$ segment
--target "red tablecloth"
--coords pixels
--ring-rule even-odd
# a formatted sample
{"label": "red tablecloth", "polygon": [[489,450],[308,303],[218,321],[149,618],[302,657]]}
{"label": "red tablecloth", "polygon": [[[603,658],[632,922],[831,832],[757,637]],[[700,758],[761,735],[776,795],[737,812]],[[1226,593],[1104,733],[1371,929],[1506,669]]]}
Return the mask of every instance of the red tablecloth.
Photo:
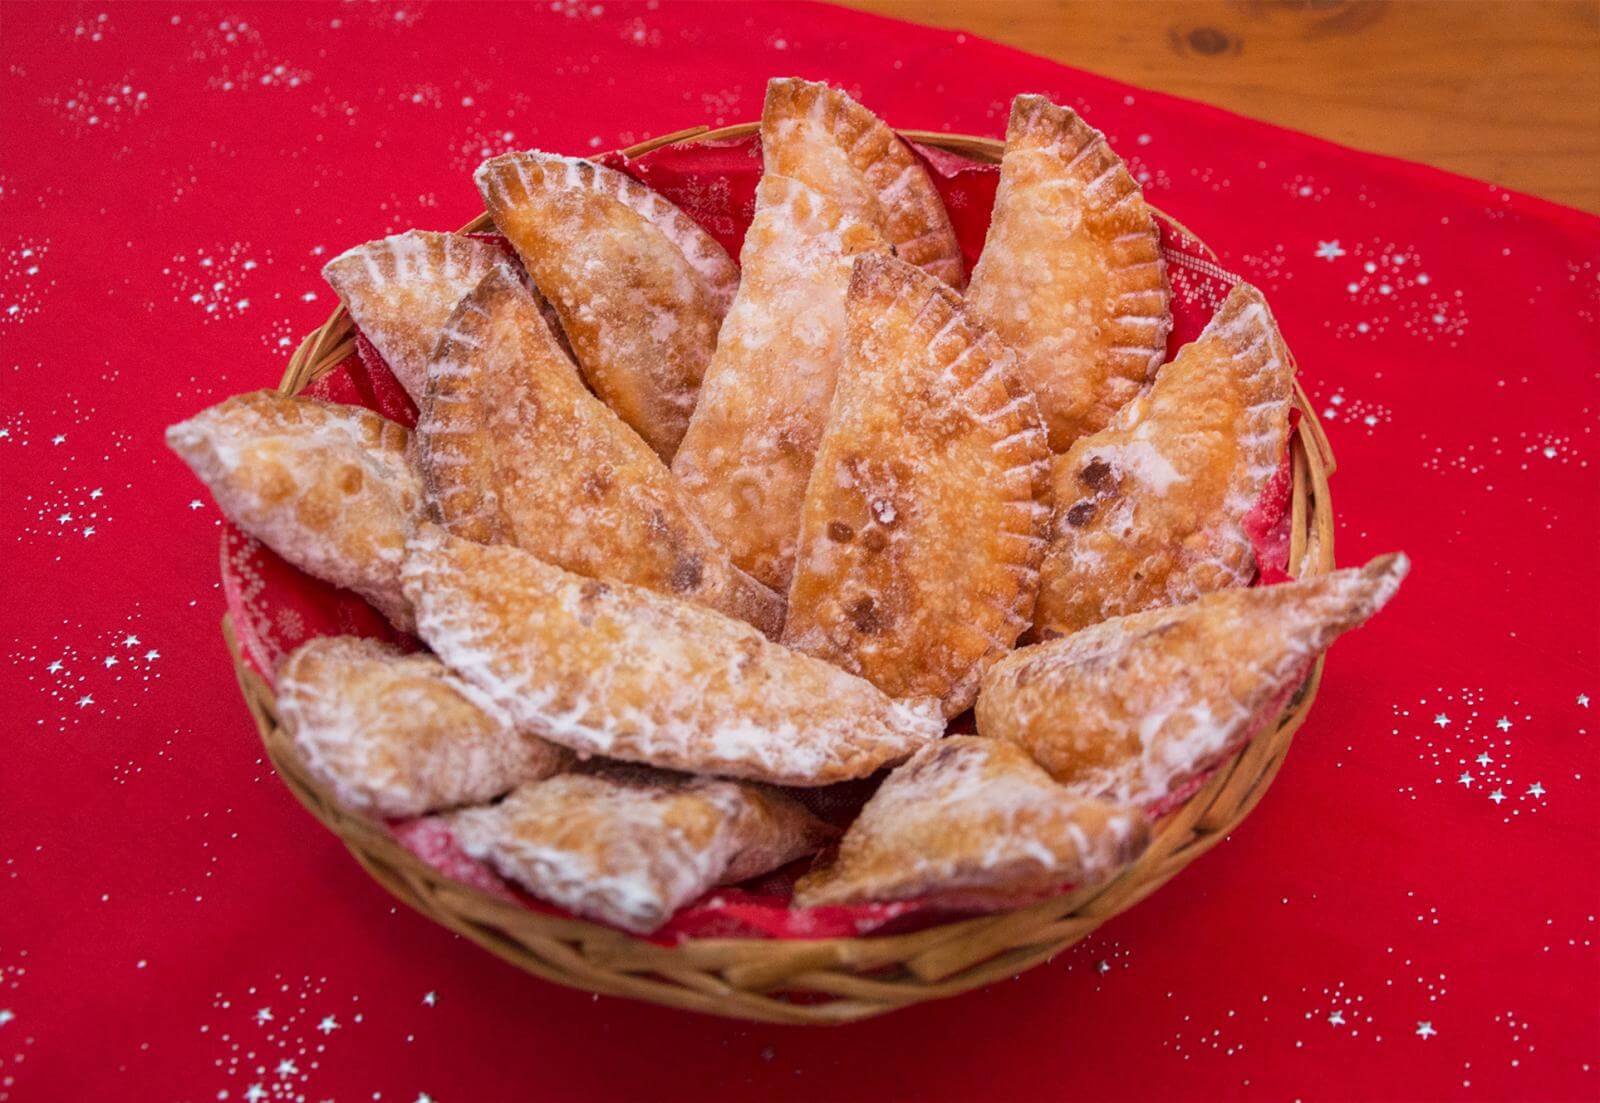
{"label": "red tablecloth", "polygon": [[[1118,1097],[1591,1098],[1600,1097],[1600,911],[1595,710],[1600,521],[1596,461],[1600,222],[1536,200],[1123,86],[980,41],[820,7],[663,6],[565,0],[528,6],[7,6],[1,40],[0,523],[6,632],[0,777],[0,1100],[432,1100],[705,1098],[725,1091],[773,1100]],[[393,902],[293,800],[265,764],[217,635],[216,510],[160,441],[160,427],[232,392],[275,383],[290,346],[335,303],[317,270],[344,246],[412,225],[450,229],[479,209],[469,172],[487,154],[527,145],[588,154],[682,126],[753,119],[768,74],[834,79],[897,125],[998,134],[1012,93],[1039,90],[1081,109],[1131,161],[1150,195],[1269,293],[1341,460],[1334,486],[1341,561],[1403,547],[1417,568],[1395,606],[1335,650],[1318,706],[1270,794],[1235,836],[1135,910],[1021,980],[845,1029],[740,1025],[561,989],[526,977]]]}

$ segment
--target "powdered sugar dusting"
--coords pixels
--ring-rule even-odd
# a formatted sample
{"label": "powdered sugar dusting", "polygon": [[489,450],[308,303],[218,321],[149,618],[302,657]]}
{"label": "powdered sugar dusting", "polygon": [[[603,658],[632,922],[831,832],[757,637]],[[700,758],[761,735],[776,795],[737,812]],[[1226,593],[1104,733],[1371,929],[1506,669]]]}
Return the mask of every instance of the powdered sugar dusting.
{"label": "powdered sugar dusting", "polygon": [[1162,362],[1171,325],[1170,294],[1155,221],[1131,175],[1100,134],[1068,108],[1055,106],[1042,97],[1024,95],[1014,101],[992,220],[967,296],[974,315],[1018,351],[1020,376],[1037,394],[1054,450],[1065,451],[1078,437],[1101,430]]}
{"label": "powdered sugar dusting", "polygon": [[499,805],[457,813],[439,820],[469,856],[482,860],[535,895],[573,912],[645,934],[664,923],[676,910],[718,884],[754,876],[816,849],[828,835],[827,828],[788,798],[747,784],[611,768],[522,785]]}
{"label": "powdered sugar dusting", "polygon": [[743,247],[741,287],[723,324],[688,430],[673,463],[673,469],[740,566],[771,587],[786,589],[792,568],[802,502],[844,354],[845,300],[852,254],[888,248],[873,226],[847,214],[821,194],[790,178],[768,173],[757,190],[757,210]]}
{"label": "powdered sugar dusting", "polygon": [[406,591],[421,611],[417,630],[448,665],[500,703],[520,726],[577,751],[674,768],[806,787],[863,775],[904,758],[943,730],[933,702],[895,702],[846,672],[769,643],[755,630],[708,610],[623,584],[601,584],[560,570],[514,548],[483,547],[445,536],[432,526],[422,529],[410,547],[404,570]]}
{"label": "powdered sugar dusting", "polygon": [[1150,387],[1122,408],[1103,431],[1080,439],[1054,463],[1055,515],[1052,544],[1043,563],[1034,634],[1044,637],[1071,632],[1111,616],[1188,600],[1219,588],[1249,584],[1257,569],[1245,518],[1276,474],[1287,447],[1293,376],[1289,354],[1258,291],[1240,283],[1202,334],[1159,371]]}
{"label": "powdered sugar dusting", "polygon": [[505,712],[430,656],[404,656],[382,643],[349,637],[323,637],[304,645],[287,660],[278,677],[278,712],[308,767],[349,807],[395,818],[490,800],[521,782],[547,776],[563,766],[565,753],[537,739],[518,735]]}
{"label": "powdered sugar dusting", "polygon": [[800,881],[795,900],[804,906],[869,901],[932,899],[980,907],[1013,905],[1058,889],[1065,883],[1095,884],[1137,856],[1148,840],[1148,824],[1139,811],[1073,795],[1059,785],[1015,747],[996,740],[954,736],[918,753],[883,784],[845,835],[835,864]]}
{"label": "powdered sugar dusting", "polygon": [[628,176],[588,161],[535,151],[493,157],[478,168],[475,178],[492,218],[516,249],[539,288],[552,299],[585,377],[600,396],[667,461],[683,436],[718,329],[738,285],[738,271],[719,244],[675,206]]}
{"label": "powdered sugar dusting", "polygon": [[344,303],[356,325],[374,345],[414,402],[421,403],[427,363],[449,314],[459,300],[491,270],[505,261],[505,254],[493,243],[457,235],[413,230],[356,247],[329,261],[322,273]]}
{"label": "powdered sugar dusting", "polygon": [[796,78],[775,78],[768,83],[762,118],[762,146],[766,172],[798,179],[852,216],[873,225],[886,236],[900,258],[956,288],[963,284],[961,253],[945,208],[927,173],[908,148],[880,119],[841,91]]}
{"label": "powdered sugar dusting", "polygon": [[1409,567],[1403,556],[1385,556],[1362,568],[1271,587],[1222,591],[1186,604],[1106,620],[1063,638],[1021,649],[996,664],[986,678],[976,706],[979,731],[1023,746],[1050,774],[1076,793],[1152,807],[1213,766],[1282,709],[1286,695],[1300,683],[1311,663],[1337,636],[1363,623],[1392,597]]}
{"label": "powdered sugar dusting", "polygon": [[399,628],[409,629],[410,613],[399,587],[399,569],[406,531],[421,507],[420,484],[405,455],[410,434],[403,428],[365,409],[263,391],[237,396],[167,429],[166,441],[210,488],[220,507],[242,529],[309,574],[360,593]]}

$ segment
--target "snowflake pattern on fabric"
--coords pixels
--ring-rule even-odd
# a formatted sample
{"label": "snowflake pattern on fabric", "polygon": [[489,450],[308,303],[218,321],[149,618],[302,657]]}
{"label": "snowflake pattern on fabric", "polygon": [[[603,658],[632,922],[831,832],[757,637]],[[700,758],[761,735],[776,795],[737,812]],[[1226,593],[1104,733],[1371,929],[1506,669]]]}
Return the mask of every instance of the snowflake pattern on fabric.
{"label": "snowflake pattern on fabric", "polygon": [[[1597,490],[1595,364],[1600,362],[1600,222],[1496,187],[1349,150],[1071,70],[969,37],[816,6],[711,7],[591,0],[487,8],[405,1],[365,5],[21,5],[6,10],[0,85],[8,148],[0,170],[0,545],[6,549],[5,764],[0,784],[0,1100],[102,1098],[272,1101],[700,1096],[706,1068],[767,1100],[1007,1097],[1589,1098],[1600,1092],[1593,869],[1600,866],[1594,739]],[[1144,903],[1023,979],[840,1032],[732,1024],[557,988],[524,975],[391,900],[293,800],[265,760],[221,647],[218,544],[226,523],[160,439],[161,428],[231,394],[275,384],[292,349],[337,303],[318,271],[344,248],[410,227],[451,230],[481,210],[470,173],[484,157],[531,146],[587,156],[681,128],[755,120],[767,76],[829,79],[895,125],[998,136],[1014,93],[1035,91],[1074,108],[1107,134],[1149,196],[1267,293],[1340,461],[1334,484],[1340,562],[1404,547],[1417,570],[1382,626],[1338,646],[1317,703],[1273,789],[1236,835]],[[264,665],[303,638],[377,616],[356,600],[326,624],[275,611],[256,645]],[[262,552],[230,533],[240,603],[259,599],[270,570]],[[765,915],[757,885],[705,903],[754,924]],[[964,197],[951,212],[969,252],[988,205]],[[1199,272],[1174,265],[1175,291],[1215,306]],[[960,1029],[964,1046],[927,1046],[919,1038]],[[711,206],[754,194],[751,188],[708,189]]]}

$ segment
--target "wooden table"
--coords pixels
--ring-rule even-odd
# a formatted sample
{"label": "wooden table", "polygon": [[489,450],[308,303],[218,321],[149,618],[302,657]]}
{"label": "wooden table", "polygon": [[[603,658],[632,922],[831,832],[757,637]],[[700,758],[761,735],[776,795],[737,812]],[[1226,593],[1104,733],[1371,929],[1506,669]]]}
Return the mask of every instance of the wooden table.
{"label": "wooden table", "polygon": [[961,29],[1097,73],[1205,102],[1365,149],[1416,160],[1600,213],[1600,2],[1445,0],[1143,0],[846,0],[852,6],[927,24]]}

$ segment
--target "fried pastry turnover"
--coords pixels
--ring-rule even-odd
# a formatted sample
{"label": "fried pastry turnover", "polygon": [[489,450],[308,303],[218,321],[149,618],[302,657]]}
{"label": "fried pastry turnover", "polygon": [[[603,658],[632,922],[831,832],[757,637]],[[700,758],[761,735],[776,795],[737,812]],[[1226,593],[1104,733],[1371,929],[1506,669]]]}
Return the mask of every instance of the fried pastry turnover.
{"label": "fried pastry turnover", "polygon": [[889,776],[848,829],[832,864],[806,875],[796,885],[794,901],[799,907],[918,899],[949,907],[992,909],[1026,903],[1070,885],[1100,884],[1135,859],[1149,843],[1149,823],[1139,810],[1070,794],[1012,744],[970,736],[953,736],[923,750]]}
{"label": "fried pastry turnover", "polygon": [[888,126],[850,96],[825,84],[793,78],[774,78],[768,82],[760,129],[765,173],[792,177],[822,194],[848,215],[878,228],[903,260],[958,288],[964,283],[961,253],[945,207],[929,175],[912,151]]}
{"label": "fried pastry turnover", "polygon": [[1103,431],[1077,439],[1070,450],[1053,461],[1052,479],[1055,510],[1051,542],[1044,558],[1033,633],[1041,639],[1067,634],[1106,618],[1191,600],[1206,592],[1250,583],[1257,566],[1243,520],[1278,469],[1287,447],[1293,363],[1260,291],[1239,283],[1202,334],[1159,370],[1152,385],[1125,405]]}
{"label": "fried pastry turnover", "polygon": [[379,352],[407,394],[419,405],[423,397],[426,367],[444,325],[455,304],[493,268],[505,262],[506,254],[493,242],[452,234],[413,230],[358,246],[333,259],[323,269],[323,276],[339,296],[355,324]]}
{"label": "fried pastry turnover", "polygon": [[1072,111],[1035,95],[1020,95],[1013,102],[990,228],[967,294],[971,312],[1019,353],[1022,380],[1037,395],[1054,451],[1065,451],[1079,436],[1100,430],[1163,362],[1171,324],[1170,291],[1155,221],[1137,183],[1102,135]]}
{"label": "fried pastry turnover", "polygon": [[717,885],[734,883],[762,874],[821,848],[835,833],[791,797],[764,786],[612,765],[575,772],[521,786],[496,805],[457,812],[442,818],[457,843],[467,852],[535,896],[580,915],[645,935],[660,927],[673,913]]}
{"label": "fried pastry turnover", "polygon": [[738,286],[739,272],[720,245],[676,206],[625,174],[583,160],[534,151],[502,155],[480,165],[475,177],[490,216],[521,257],[536,286],[552,300],[585,378],[602,400],[669,462],[686,428],[720,326]]}
{"label": "fried pastry turnover", "polygon": [[816,786],[862,776],[902,760],[943,732],[936,702],[892,700],[869,683],[818,660],[771,643],[754,629],[715,611],[622,583],[607,583],[574,575],[514,547],[473,544],[427,524],[412,538],[403,570],[406,594],[418,609],[418,631],[444,662],[506,710],[518,727],[580,752],[667,768],[797,786]]}
{"label": "fried pastry turnover", "polygon": [[166,442],[209,488],[222,511],[240,528],[298,568],[329,583],[357,592],[403,631],[412,629],[411,613],[401,591],[399,572],[407,531],[421,512],[420,482],[407,457],[409,431],[369,410],[265,390],[235,396],[167,429]]}
{"label": "fried pastry turnover", "polygon": [[958,294],[920,271],[891,257],[869,254],[857,258],[848,294],[845,360],[804,502],[783,642],[860,675],[893,697],[935,696],[951,716],[970,706],[985,665],[1010,649],[1030,620],[1048,523],[1046,439],[1035,401],[1015,380],[1010,351],[967,319]]}
{"label": "fried pastry turnover", "polygon": [[316,638],[292,652],[277,673],[277,701],[280,718],[308,768],[350,808],[389,817],[404,817],[491,800],[519,784],[551,776],[571,760],[567,751],[531,736],[518,735],[504,712],[428,654],[406,654],[378,641],[347,636]]}
{"label": "fried pastry turnover", "polygon": [[1374,559],[1364,567],[1274,586],[1214,592],[1189,603],[1106,620],[1068,636],[1017,650],[988,670],[977,702],[976,719],[980,734],[1017,744],[1073,793],[1144,806],[1156,804],[1215,766],[1275,716],[1319,654],[1341,634],[1364,623],[1390,600],[1410,567],[1404,555],[1390,554]]}
{"label": "fried pastry turnover", "polygon": [[759,182],[754,219],[743,241],[740,288],[722,327],[687,433],[673,461],[673,469],[740,566],[768,585],[786,592],[791,573],[802,502],[843,356],[846,294],[854,254],[885,250],[888,245],[871,223],[849,214],[820,193],[794,179],[769,173]]}
{"label": "fried pastry turnover", "polygon": [[514,544],[566,569],[596,578],[623,581],[709,605],[775,636],[783,621],[783,598],[736,568],[679,483],[655,452],[587,389],[540,316],[536,302],[507,264],[495,266],[462,300],[446,325],[428,373],[428,386],[417,427],[415,454],[430,512],[451,533],[477,542]]}

